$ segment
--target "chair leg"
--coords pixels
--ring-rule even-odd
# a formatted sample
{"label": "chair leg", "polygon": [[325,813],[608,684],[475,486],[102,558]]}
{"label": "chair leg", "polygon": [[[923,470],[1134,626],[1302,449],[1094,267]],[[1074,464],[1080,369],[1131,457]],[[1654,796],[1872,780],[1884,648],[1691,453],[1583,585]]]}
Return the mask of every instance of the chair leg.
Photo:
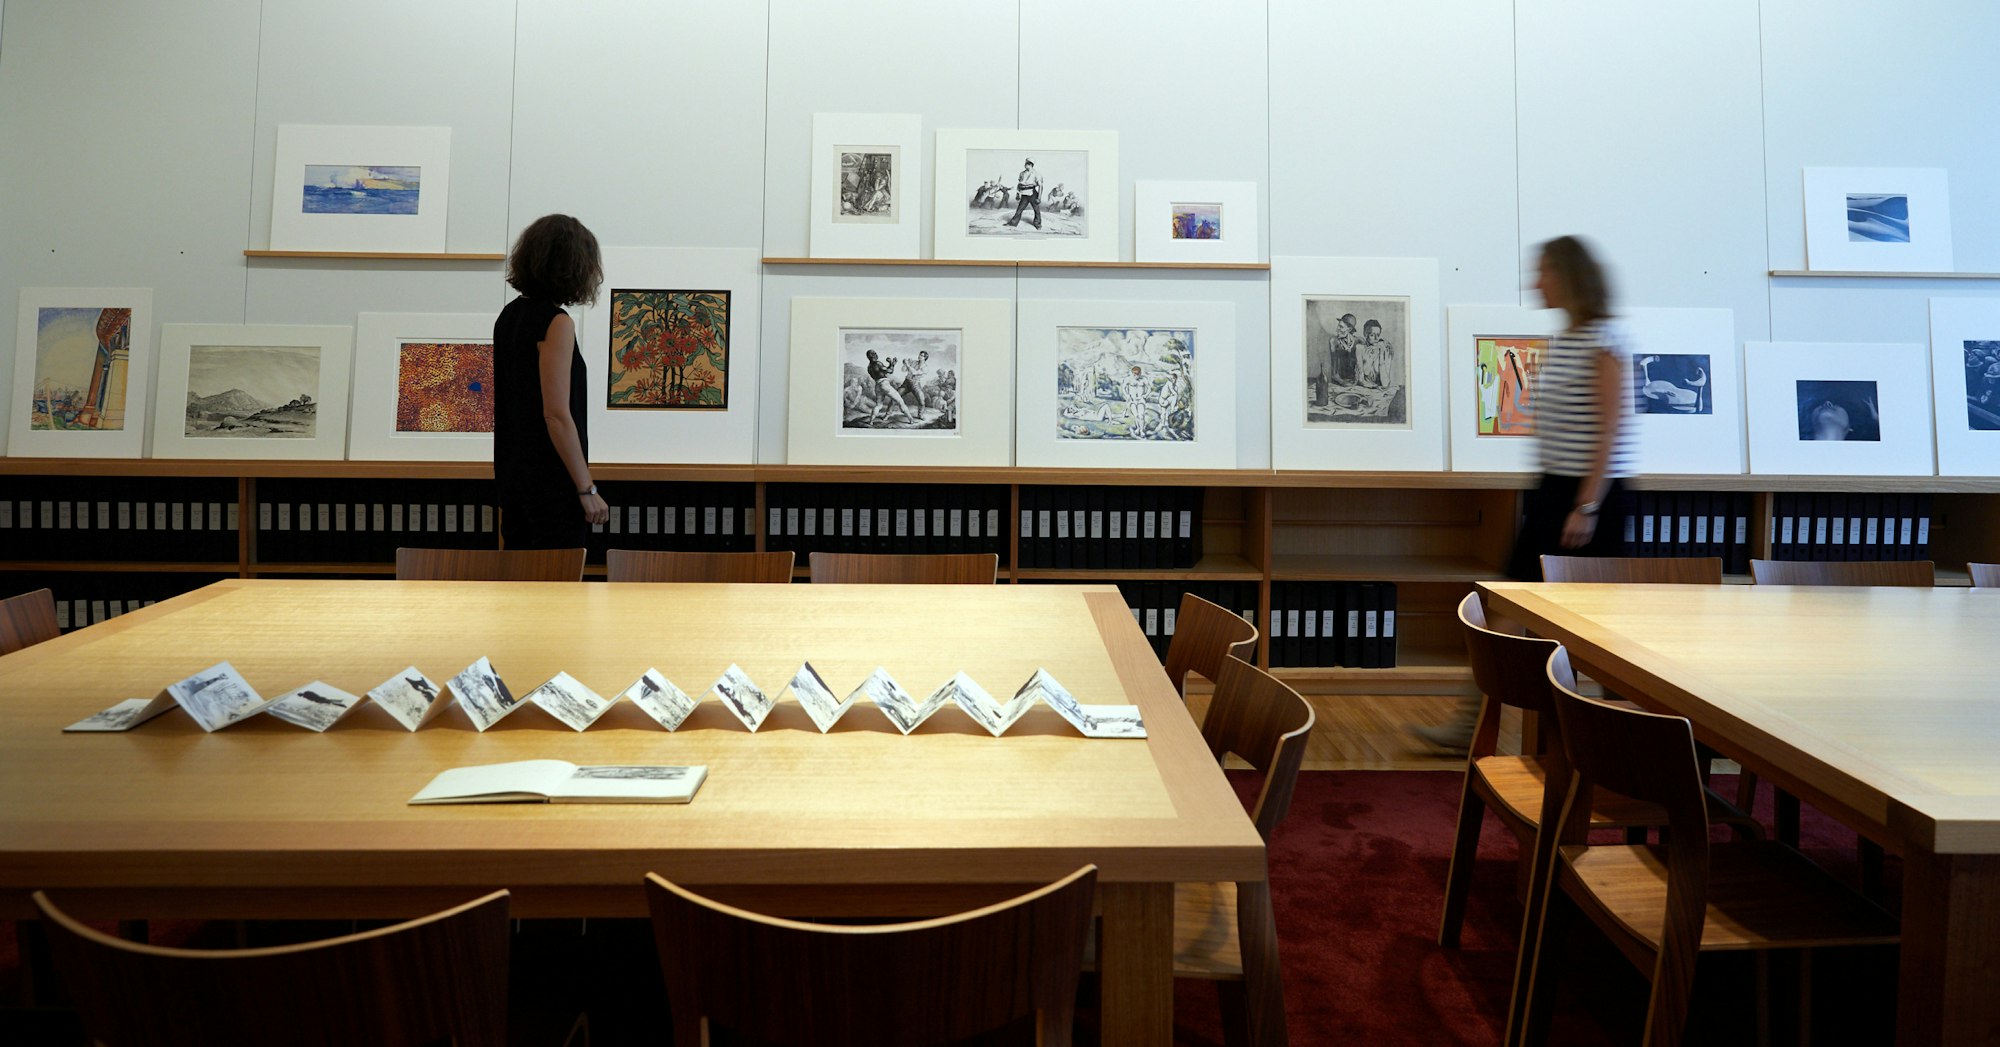
{"label": "chair leg", "polygon": [[1539,925],[1532,936],[1524,934],[1516,972],[1515,1013],[1511,1014],[1503,1043],[1507,1047],[1540,1047],[1548,1043],[1556,986],[1564,964],[1564,954],[1573,922],[1570,918],[1571,902],[1553,884],[1542,887],[1548,894],[1541,907]]}
{"label": "chair leg", "polygon": [[[1446,883],[1445,902],[1438,939],[1440,945],[1447,948],[1458,948],[1472,870],[1476,864],[1478,844],[1483,827],[1485,804],[1474,785],[1473,770],[1468,766],[1462,788],[1461,802]],[[1532,853],[1523,853],[1522,862],[1532,862]]]}
{"label": "chair leg", "polygon": [[1756,774],[1746,769],[1739,772],[1735,805],[1746,813],[1754,811],[1754,806],[1758,783]]}
{"label": "chair leg", "polygon": [[22,966],[22,998],[25,1005],[32,1008],[53,1006],[59,1003],[49,939],[40,919],[15,920],[14,929]]}
{"label": "chair leg", "polygon": [[1218,980],[1213,983],[1216,990],[1224,1047],[1246,1047],[1250,1044],[1245,986],[1243,982]]}
{"label": "chair leg", "polygon": [[[1288,1031],[1273,905],[1268,881],[1240,882],[1236,884],[1238,931],[1244,974],[1242,983],[1217,983],[1222,998],[1225,1036],[1234,1024],[1244,1032],[1240,1041],[1252,1047],[1287,1047]],[[1229,1011],[1233,994],[1238,1013],[1233,1024]]]}

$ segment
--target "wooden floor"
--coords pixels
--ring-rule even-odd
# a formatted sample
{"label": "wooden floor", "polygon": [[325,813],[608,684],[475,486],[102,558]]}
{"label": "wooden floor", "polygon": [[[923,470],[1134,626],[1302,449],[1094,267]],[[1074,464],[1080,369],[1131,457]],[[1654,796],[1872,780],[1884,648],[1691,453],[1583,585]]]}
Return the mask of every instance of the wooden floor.
{"label": "wooden floor", "polygon": [[[1318,718],[1302,767],[1308,770],[1463,770],[1465,758],[1441,753],[1410,731],[1415,726],[1443,724],[1465,699],[1447,695],[1407,695],[1381,696],[1342,694],[1307,694]],[[1501,750],[1518,751],[1518,718],[1509,713],[1502,718]],[[1207,707],[1206,688],[1191,677],[1189,705],[1192,713],[1198,720]]]}

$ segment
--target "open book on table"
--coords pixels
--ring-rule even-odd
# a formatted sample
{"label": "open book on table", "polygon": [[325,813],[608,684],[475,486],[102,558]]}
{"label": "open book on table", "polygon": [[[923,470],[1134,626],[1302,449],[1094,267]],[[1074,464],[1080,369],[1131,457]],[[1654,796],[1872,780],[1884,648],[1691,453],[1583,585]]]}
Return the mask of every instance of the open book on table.
{"label": "open book on table", "polygon": [[612,766],[579,766],[563,760],[528,760],[445,770],[409,800],[411,805],[518,802],[585,803],[688,803],[705,779],[707,766],[622,765]]}

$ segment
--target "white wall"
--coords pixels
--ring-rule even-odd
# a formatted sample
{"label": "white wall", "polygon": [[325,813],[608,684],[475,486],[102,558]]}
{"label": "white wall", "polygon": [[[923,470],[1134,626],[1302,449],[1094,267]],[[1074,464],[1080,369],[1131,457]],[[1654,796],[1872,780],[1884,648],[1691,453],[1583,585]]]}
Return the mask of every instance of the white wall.
{"label": "white wall", "polygon": [[[1438,257],[1446,303],[1519,302],[1523,255],[1547,235],[1580,232],[1604,245],[1629,305],[1731,307],[1740,338],[1925,341],[1929,295],[2000,294],[2000,282],[1771,280],[1765,271],[1803,264],[1799,170],[1808,164],[1935,165],[1950,169],[1958,269],[2000,272],[2000,136],[1989,133],[2000,99],[1989,57],[2000,43],[2000,9],[1988,0],[1922,0],[1890,9],[1867,0],[1696,0],[1671,6],[1579,0],[1150,0],[1009,0],[977,5],[911,0],[695,2],[691,0],[362,0],[334,6],[300,0],[185,0],[165,6],[114,0],[14,0],[0,25],[0,383],[11,383],[13,319],[23,285],[152,286],[159,322],[350,322],[359,310],[489,310],[506,297],[496,266],[371,267],[244,261],[241,250],[267,243],[275,127],[282,122],[445,124],[454,128],[450,248],[498,251],[531,218],[556,209],[580,215],[609,245],[759,246],[767,256],[806,254],[810,124],[815,111],[918,112],[928,136],[941,126],[1115,129],[1128,227],[1132,181],[1151,178],[1241,179],[1260,183],[1268,253]],[[782,461],[791,296],[1211,297],[1238,303],[1241,465],[1267,465],[1267,284],[1256,276],[982,270],[799,269],[765,275],[759,460]],[[930,245],[930,156],[925,154],[924,245]]]}

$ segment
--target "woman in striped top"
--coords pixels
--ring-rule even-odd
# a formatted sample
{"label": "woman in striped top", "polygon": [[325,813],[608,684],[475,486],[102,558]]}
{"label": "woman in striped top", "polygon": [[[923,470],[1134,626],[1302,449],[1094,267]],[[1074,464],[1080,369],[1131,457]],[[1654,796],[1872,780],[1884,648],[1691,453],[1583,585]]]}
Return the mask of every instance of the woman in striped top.
{"label": "woman in striped top", "polygon": [[1540,555],[1618,556],[1623,536],[1623,514],[1616,508],[1621,479],[1630,475],[1632,432],[1629,348],[1610,313],[1610,294],[1605,272],[1582,241],[1566,235],[1543,244],[1536,287],[1548,307],[1562,309],[1569,319],[1565,330],[1553,338],[1544,353],[1532,391],[1534,419],[1542,474],[1539,485],[1527,494],[1524,520],[1507,570],[1511,578],[1540,580]]}

